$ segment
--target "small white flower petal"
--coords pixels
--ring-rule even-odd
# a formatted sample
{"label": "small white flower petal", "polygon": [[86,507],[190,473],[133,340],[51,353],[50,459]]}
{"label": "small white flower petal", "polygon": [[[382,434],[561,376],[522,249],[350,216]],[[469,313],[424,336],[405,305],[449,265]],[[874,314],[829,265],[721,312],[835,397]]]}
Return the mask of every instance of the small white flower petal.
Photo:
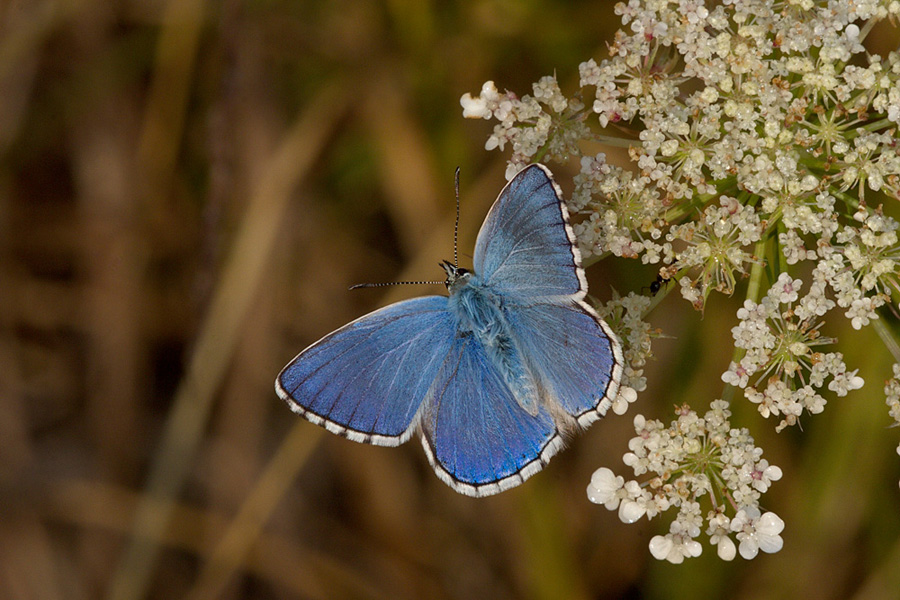
{"label": "small white flower petal", "polygon": [[760,534],[769,535],[779,535],[783,530],[785,525],[783,520],[774,513],[771,512],[767,512],[760,517],[756,525],[757,532]]}
{"label": "small white flower petal", "polygon": [[487,119],[491,117],[491,112],[484,100],[478,97],[472,97],[469,93],[465,93],[460,99],[460,104],[463,109],[463,118],[478,118]]}
{"label": "small white flower petal", "polygon": [[634,501],[625,501],[620,504],[618,514],[621,521],[627,524],[631,524],[637,521],[646,513],[646,508],[639,503]]}
{"label": "small white flower petal", "polygon": [[747,560],[751,560],[757,556],[759,548],[755,540],[756,539],[747,539],[740,542],[739,551],[742,557]]}
{"label": "small white flower petal", "polygon": [[624,480],[621,476],[617,477],[610,469],[604,467],[595,471],[591,477],[591,481],[587,488],[587,494],[590,501],[597,504],[603,504],[609,509],[615,509],[619,503],[616,494],[624,485]]}
{"label": "small white flower petal", "polygon": [[759,549],[767,553],[774,553],[780,551],[783,546],[783,540],[779,535],[784,528],[784,521],[774,513],[769,512],[762,515],[757,523],[757,537]]}
{"label": "small white flower petal", "polygon": [[731,561],[735,558],[737,550],[733,540],[726,536],[722,536],[717,545],[717,553],[720,559],[727,561]]}
{"label": "small white flower petal", "polygon": [[683,554],[687,557],[699,557],[702,553],[702,545],[698,541],[694,540],[689,540],[684,542],[682,546],[682,550]]}
{"label": "small white flower petal", "polygon": [[659,535],[655,535],[649,542],[649,549],[652,556],[659,560],[666,560],[674,546],[674,542],[668,537]]}

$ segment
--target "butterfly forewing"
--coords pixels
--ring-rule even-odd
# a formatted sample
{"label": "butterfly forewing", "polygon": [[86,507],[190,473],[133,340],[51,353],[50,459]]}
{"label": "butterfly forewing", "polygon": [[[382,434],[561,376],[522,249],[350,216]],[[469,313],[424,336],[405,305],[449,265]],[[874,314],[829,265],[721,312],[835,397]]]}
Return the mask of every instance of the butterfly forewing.
{"label": "butterfly forewing", "polygon": [[456,329],[452,315],[447,311],[447,297],[429,296],[396,303],[362,317],[328,335],[302,352],[286,366],[276,380],[276,391],[293,409],[311,421],[354,440],[382,445],[399,445],[412,435],[420,407],[453,343]]}
{"label": "butterfly forewing", "polygon": [[587,288],[580,262],[580,255],[574,245],[574,236],[568,224],[568,213],[560,197],[559,189],[544,166],[535,164],[525,168],[508,183],[489,212],[477,238],[474,256],[474,270],[488,283],[500,291],[527,299],[571,295],[583,296]]}

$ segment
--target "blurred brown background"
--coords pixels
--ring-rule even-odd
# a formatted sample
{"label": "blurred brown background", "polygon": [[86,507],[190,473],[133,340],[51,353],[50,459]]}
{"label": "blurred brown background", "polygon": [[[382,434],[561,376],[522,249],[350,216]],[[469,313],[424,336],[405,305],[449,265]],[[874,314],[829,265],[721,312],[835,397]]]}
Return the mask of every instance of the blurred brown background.
{"label": "blurred brown background", "polygon": [[[396,450],[364,446],[331,435],[293,415],[275,396],[271,382],[284,363],[318,337],[369,310],[404,297],[441,291],[422,287],[347,292],[351,283],[444,277],[435,262],[452,256],[453,170],[461,166],[462,223],[460,249],[465,264],[481,220],[503,183],[504,155],[482,150],[492,123],[462,120],[458,98],[489,80],[524,95],[540,76],[557,72],[564,92],[575,89],[579,61],[603,57],[617,22],[610,2],[482,0],[461,3],[409,0],[311,2],[299,0],[219,1],[0,0],[0,597],[13,599],[248,598],[900,598],[900,459],[880,389],[891,362],[871,334],[843,332],[848,365],[861,367],[867,386],[796,430],[779,435],[744,402],[735,407],[737,426],[748,426],[785,475],[764,501],[788,522],[781,554],[722,564],[707,544],[703,556],[677,568],[650,559],[646,544],[667,522],[626,526],[583,493],[592,471],[604,464],[627,476],[621,461],[636,411],[669,422],[672,405],[688,402],[701,412],[721,393],[737,299],[715,301],[702,318],[672,294],[653,317],[673,337],[659,341],[648,388],[627,417],[611,417],[596,425],[524,486],[478,501],[458,495],[434,477],[417,441]],[[653,271],[628,262],[605,261],[589,270],[594,295],[641,290],[654,281]],[[896,30],[886,29],[880,44],[896,48]],[[564,189],[571,170],[554,165]]]}

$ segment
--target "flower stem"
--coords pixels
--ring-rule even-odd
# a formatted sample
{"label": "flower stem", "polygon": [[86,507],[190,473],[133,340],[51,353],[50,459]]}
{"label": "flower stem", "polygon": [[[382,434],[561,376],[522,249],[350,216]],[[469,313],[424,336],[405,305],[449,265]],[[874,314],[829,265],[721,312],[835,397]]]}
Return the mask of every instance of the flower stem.
{"label": "flower stem", "polygon": [[[762,279],[764,275],[765,266],[765,262],[761,257],[765,256],[767,243],[768,245],[769,236],[763,236],[756,244],[754,251],[754,255],[761,259],[757,262],[753,263],[747,288],[746,299],[752,302],[758,303]],[[725,384],[722,395],[723,400],[730,403],[733,397],[736,387],[729,384]],[[739,364],[746,351],[746,349],[736,347],[731,361]]]}
{"label": "flower stem", "polygon": [[873,326],[884,344],[893,357],[896,362],[900,363],[900,346],[882,317],[872,321]]}

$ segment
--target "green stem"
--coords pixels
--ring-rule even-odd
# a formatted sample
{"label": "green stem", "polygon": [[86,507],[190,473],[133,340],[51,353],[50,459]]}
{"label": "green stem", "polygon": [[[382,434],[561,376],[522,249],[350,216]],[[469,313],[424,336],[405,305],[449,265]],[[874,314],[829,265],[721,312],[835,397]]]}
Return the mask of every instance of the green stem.
{"label": "green stem", "polygon": [[877,131],[884,127],[897,126],[894,122],[887,118],[883,118],[879,120],[867,123],[863,126],[859,127],[864,130],[871,132]]}
{"label": "green stem", "polygon": [[759,299],[760,289],[765,267],[764,257],[766,252],[766,247],[768,243],[768,237],[764,237],[758,241],[754,250],[754,255],[761,260],[753,264],[751,271],[747,290],[746,299],[756,303]]}
{"label": "green stem", "polygon": [[[757,242],[754,251],[754,255],[760,258],[759,262],[754,263],[751,269],[746,295],[746,299],[756,303],[759,301],[760,292],[765,269],[765,263],[762,259],[766,254],[766,247],[769,240],[769,236],[765,236]],[[722,399],[730,403],[734,395],[736,387],[726,383],[723,388]],[[734,353],[732,357],[732,362],[739,363],[746,351],[742,348],[735,347]]]}
{"label": "green stem", "polygon": [[883,318],[879,318],[872,321],[873,326],[884,344],[894,358],[895,362],[900,363],[900,346],[889,329]]}
{"label": "green stem", "polygon": [[629,148],[633,146],[640,146],[641,144],[640,140],[623,138],[594,133],[593,136],[594,140],[608,145],[616,147]]}
{"label": "green stem", "polygon": [[784,226],[784,222],[780,219],[777,220],[777,233],[773,239],[775,246],[775,253],[778,258],[778,271],[779,273],[787,271],[788,268],[787,259],[783,251],[782,251],[779,239],[777,235],[786,231],[786,227]]}

